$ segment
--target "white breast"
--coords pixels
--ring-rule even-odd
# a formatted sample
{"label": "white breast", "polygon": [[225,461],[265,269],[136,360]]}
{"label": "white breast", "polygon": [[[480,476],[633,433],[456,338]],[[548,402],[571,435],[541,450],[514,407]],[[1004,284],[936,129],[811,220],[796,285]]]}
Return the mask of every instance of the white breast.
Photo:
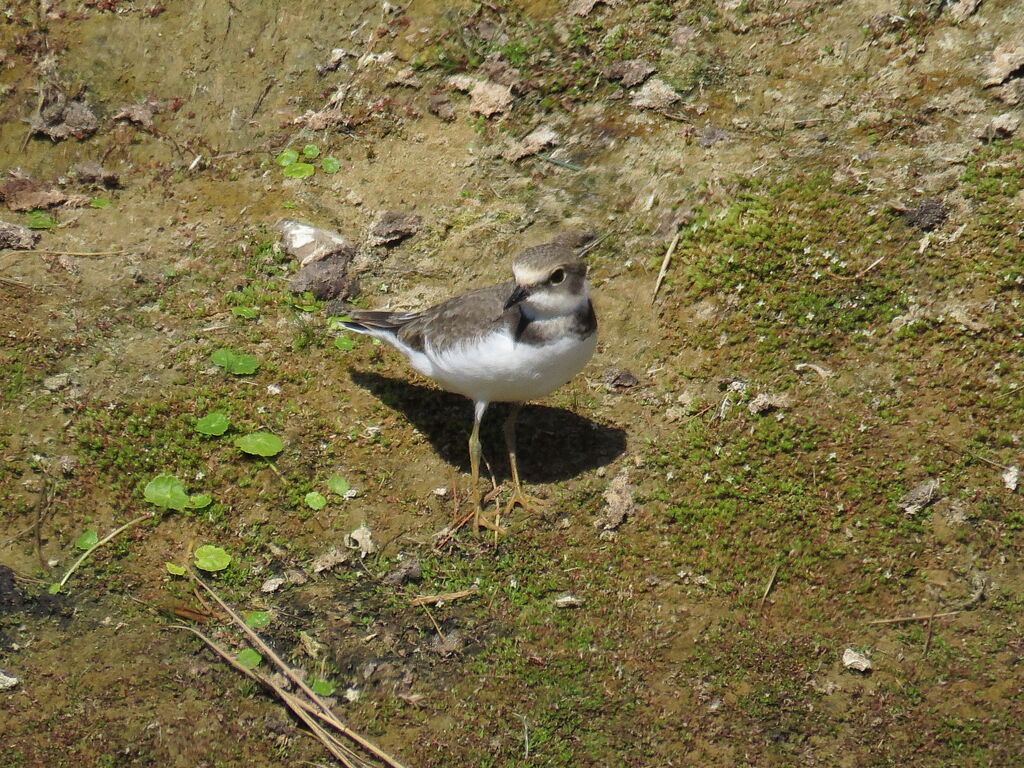
{"label": "white breast", "polygon": [[425,352],[409,356],[410,363],[420,373],[436,380],[446,389],[474,399],[489,402],[511,402],[531,400],[543,397],[566,383],[584,367],[596,349],[597,333],[582,339],[575,335],[570,335],[542,345],[535,345],[518,342],[506,332],[496,332],[463,344],[458,344],[439,352],[428,345]]}

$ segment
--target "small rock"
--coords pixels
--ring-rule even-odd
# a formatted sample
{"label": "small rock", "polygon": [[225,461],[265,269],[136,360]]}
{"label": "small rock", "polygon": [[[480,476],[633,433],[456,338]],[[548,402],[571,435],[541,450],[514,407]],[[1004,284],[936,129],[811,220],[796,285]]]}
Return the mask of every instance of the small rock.
{"label": "small rock", "polygon": [[915,515],[936,500],[938,491],[941,484],[939,478],[930,478],[919,484],[909,491],[899,500],[898,505],[907,515]]}
{"label": "small rock", "polygon": [[392,586],[398,586],[410,581],[416,582],[422,578],[422,569],[418,558],[410,558],[402,563],[383,578],[383,583]]}
{"label": "small rock", "polygon": [[350,549],[359,549],[361,559],[377,552],[377,546],[373,540],[371,531],[364,523],[356,529],[344,537],[345,545]]}
{"label": "small rock", "polygon": [[333,569],[337,566],[348,561],[349,553],[336,548],[332,548],[312,561],[310,566],[313,573],[318,574],[324,571]]}
{"label": "small rock", "polygon": [[584,601],[568,592],[555,598],[554,603],[553,603],[556,608],[563,609],[583,607]]}
{"label": "small rock", "polygon": [[316,69],[319,76],[322,76],[330,72],[336,71],[342,62],[346,57],[353,57],[357,55],[344,49],[338,48],[333,48],[327,61],[322,64],[317,65]]}
{"label": "small rock", "polygon": [[511,87],[487,81],[479,81],[470,92],[470,107],[472,111],[487,117],[507,111],[513,100]]}
{"label": "small rock", "polygon": [[48,208],[63,204],[69,201],[69,195],[59,189],[51,188],[44,182],[28,178],[15,178],[0,185],[0,198],[11,211],[20,212]]}
{"label": "small rock", "polygon": [[948,5],[949,13],[952,19],[957,23],[961,23],[974,14],[977,9],[980,5],[982,0],[957,0]]}
{"label": "small rock", "polygon": [[155,102],[148,100],[139,103],[126,106],[119,110],[113,117],[114,120],[125,120],[139,126],[145,130],[150,131],[155,127],[154,116],[159,110],[159,105]]}
{"label": "small rock", "polygon": [[303,570],[297,568],[293,568],[285,571],[283,575],[285,582],[296,586],[300,586],[304,584],[308,581],[308,577]]}
{"label": "small rock", "polygon": [[621,393],[638,385],[639,381],[637,377],[628,370],[609,368],[605,372],[602,378],[605,387],[611,391]]}
{"label": "small rock", "polygon": [[33,134],[43,134],[56,141],[72,137],[82,140],[92,135],[99,127],[99,121],[89,107],[82,100],[69,98],[63,88],[51,83],[44,89],[43,102],[38,114],[31,119],[30,129]]}
{"label": "small rock", "polygon": [[1024,46],[1009,43],[1005,43],[996,47],[993,52],[992,61],[986,70],[986,75],[983,86],[996,86],[1019,74],[1018,70],[1024,69]]}
{"label": "small rock", "polygon": [[440,655],[445,657],[460,653],[463,649],[465,644],[462,635],[459,631],[455,630],[446,634],[438,634],[434,636],[431,644],[431,648]]}
{"label": "small rock", "polygon": [[414,235],[419,232],[422,227],[422,217],[416,214],[399,211],[382,211],[370,229],[367,242],[371,247],[394,244]]}
{"label": "small rock", "polygon": [[33,248],[40,238],[40,234],[31,230],[24,226],[5,222],[0,222],[0,249],[10,249],[21,250]]}
{"label": "small rock", "polygon": [[444,93],[437,93],[431,95],[428,100],[427,110],[432,114],[447,122],[453,122],[456,118],[456,111],[450,100],[449,96]]}
{"label": "small rock", "polygon": [[569,10],[573,15],[582,16],[586,16],[590,14],[595,6],[599,3],[603,3],[610,6],[615,4],[615,0],[572,0]]}
{"label": "small rock", "polygon": [[274,592],[278,589],[285,583],[285,579],[281,577],[272,577],[263,582],[260,588],[261,592],[268,593]]}
{"label": "small rock", "polygon": [[631,101],[632,106],[642,109],[652,109],[659,110],[664,109],[679,100],[679,95],[666,83],[657,77],[647,81],[641,89],[636,93]]}
{"label": "small rock", "polygon": [[515,162],[522,158],[535,154],[545,148],[551,146],[557,146],[559,142],[559,135],[550,126],[540,126],[525,137],[522,141],[517,143],[504,153],[505,159],[511,162]]}
{"label": "small rock", "polygon": [[7,673],[0,669],[0,692],[3,692],[11,690],[19,684],[20,680],[16,677]]}
{"label": "small rock", "polygon": [[639,59],[632,59],[618,62],[607,67],[601,73],[606,79],[620,82],[623,87],[630,88],[640,84],[657,70],[645,60]]}
{"label": "small rock", "polygon": [[603,514],[594,521],[594,526],[603,530],[615,530],[625,521],[627,517],[635,512],[635,506],[633,489],[629,482],[629,471],[627,467],[623,467],[620,471],[611,481],[603,494],[607,506]]}
{"label": "small rock", "polygon": [[71,171],[80,183],[97,185],[108,188],[116,188],[120,186],[120,179],[118,174],[103,167],[99,163],[91,161],[87,161],[79,163],[72,167]]}
{"label": "small rock", "polygon": [[1018,112],[1009,112],[997,116],[990,121],[979,134],[978,138],[985,142],[989,142],[999,139],[1007,138],[1015,134],[1022,122],[1022,113]]}
{"label": "small rock", "polygon": [[1005,488],[1012,492],[1016,491],[1018,486],[1020,471],[1019,467],[1015,465],[1006,467],[1001,477]]}
{"label": "small rock", "polygon": [[485,75],[488,81],[509,87],[514,93],[522,93],[525,89],[520,70],[514,67],[499,54],[495,53],[488,56],[480,67],[480,72]]}
{"label": "small rock", "polygon": [[71,375],[67,373],[60,373],[44,378],[43,383],[43,387],[47,390],[53,392],[63,389],[70,385],[71,381]]}
{"label": "small rock", "polygon": [[278,222],[275,228],[281,235],[281,248],[287,254],[298,260],[303,267],[311,263],[335,254],[345,255],[350,261],[355,255],[356,249],[348,240],[338,233],[325,229],[311,226],[297,221],[285,219]]}
{"label": "small rock", "polygon": [[904,220],[908,225],[925,232],[932,231],[944,223],[948,215],[947,208],[941,200],[929,198],[922,201],[916,208],[906,209],[902,212]]}
{"label": "small rock", "polygon": [[790,403],[790,399],[788,395],[784,394],[758,393],[748,404],[748,411],[752,414],[758,414],[782,408],[788,407]]}
{"label": "small rock", "polygon": [[844,668],[863,673],[869,673],[872,669],[872,662],[867,656],[858,652],[851,648],[847,648],[843,653],[842,660]]}
{"label": "small rock", "polygon": [[292,293],[312,292],[316,299],[326,301],[335,299],[346,300],[358,296],[361,287],[358,278],[348,276],[348,270],[353,257],[348,253],[338,252],[308,264],[299,271],[290,282],[289,289]]}
{"label": "small rock", "polygon": [[415,76],[414,71],[409,66],[398,71],[388,84],[391,85],[412,88],[421,88],[421,83]]}
{"label": "small rock", "polygon": [[697,139],[698,146],[705,148],[711,148],[716,144],[729,139],[729,134],[707,123],[703,131]]}

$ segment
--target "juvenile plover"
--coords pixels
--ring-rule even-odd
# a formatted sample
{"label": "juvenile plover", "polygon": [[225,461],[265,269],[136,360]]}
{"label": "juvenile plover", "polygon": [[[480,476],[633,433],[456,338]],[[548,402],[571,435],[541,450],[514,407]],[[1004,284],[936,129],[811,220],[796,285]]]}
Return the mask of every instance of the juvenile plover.
{"label": "juvenile plover", "polygon": [[417,372],[436,381],[445,390],[466,396],[474,402],[474,421],[469,441],[472,487],[475,505],[474,532],[482,526],[497,530],[497,522],[484,520],[478,483],[481,453],[479,425],[490,402],[510,402],[514,405],[503,427],[514,489],[505,511],[518,504],[529,510],[538,502],[523,494],[516,461],[516,421],[522,402],[540,398],[562,386],[582,370],[596,349],[597,321],[589,295],[586,267],[570,247],[553,243],[525,249],[512,263],[514,279],[464,293],[420,312],[352,311],[343,325],[350,330],[375,336],[399,350]]}

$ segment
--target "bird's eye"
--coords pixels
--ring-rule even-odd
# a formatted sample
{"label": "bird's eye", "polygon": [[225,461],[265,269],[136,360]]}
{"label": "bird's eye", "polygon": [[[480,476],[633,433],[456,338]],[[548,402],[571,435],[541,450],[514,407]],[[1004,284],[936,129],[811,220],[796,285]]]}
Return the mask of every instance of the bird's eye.
{"label": "bird's eye", "polygon": [[565,277],[565,273],[563,269],[559,268],[554,271],[551,275],[548,282],[553,285],[557,285],[563,282]]}

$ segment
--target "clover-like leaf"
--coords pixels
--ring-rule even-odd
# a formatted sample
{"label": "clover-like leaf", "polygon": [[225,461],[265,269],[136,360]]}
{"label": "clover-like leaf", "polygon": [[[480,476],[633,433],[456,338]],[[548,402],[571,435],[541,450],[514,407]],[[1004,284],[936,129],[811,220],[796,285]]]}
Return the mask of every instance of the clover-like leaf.
{"label": "clover-like leaf", "polygon": [[326,506],[327,500],[322,494],[316,491],[313,491],[306,494],[305,501],[308,506],[314,510],[321,510]]}
{"label": "clover-like leaf", "polygon": [[202,570],[212,572],[223,570],[228,567],[232,560],[231,556],[222,548],[212,545],[204,545],[197,548],[194,553],[195,563],[196,567]]}
{"label": "clover-like leaf", "polygon": [[209,506],[212,502],[212,496],[209,494],[203,493],[201,494],[190,495],[187,506],[190,509],[201,509]]}
{"label": "clover-like leaf", "polygon": [[261,664],[263,660],[262,654],[250,648],[245,648],[236,655],[236,660],[239,664],[247,669],[253,669]]}
{"label": "clover-like leaf", "polygon": [[182,482],[172,475],[161,474],[153,478],[144,488],[144,498],[152,504],[165,509],[183,510],[188,506],[189,496]]}
{"label": "clover-like leaf", "polygon": [[317,158],[320,154],[320,149],[316,145],[312,144],[308,144],[303,147],[302,152],[303,157],[307,159],[313,159]]}
{"label": "clover-like leaf", "polygon": [[309,163],[295,162],[285,167],[283,172],[285,177],[296,179],[305,179],[315,174],[315,166]]}
{"label": "clover-like leaf", "polygon": [[211,360],[217,365],[223,368],[229,373],[236,375],[245,375],[254,373],[259,367],[260,363],[254,356],[235,352],[228,348],[222,348],[214,351],[211,355]]}
{"label": "clover-like leaf", "polygon": [[321,162],[321,168],[325,173],[332,174],[337,173],[340,169],[341,165],[339,160],[332,156],[324,158]]}
{"label": "clover-like leaf", "polygon": [[321,679],[315,679],[311,684],[311,688],[317,695],[324,696],[329,696],[333,694],[336,689],[335,685],[329,681]]}
{"label": "clover-like leaf", "polygon": [[257,610],[244,613],[245,624],[252,628],[261,628],[268,625],[270,621],[270,615],[268,611]]}
{"label": "clover-like leaf", "polygon": [[342,351],[350,351],[355,348],[356,344],[355,340],[350,336],[342,336],[335,338],[334,343],[337,348]]}
{"label": "clover-like leaf", "polygon": [[276,162],[279,166],[286,167],[294,163],[298,160],[299,154],[297,150],[293,149],[287,149],[277,156]]}
{"label": "clover-like leaf", "polygon": [[279,453],[283,448],[283,443],[280,438],[269,432],[261,431],[241,436],[234,441],[234,445],[245,453],[266,457],[270,457]]}
{"label": "clover-like leaf", "polygon": [[338,475],[332,475],[327,481],[328,488],[335,493],[343,497],[350,489],[350,484],[345,477]]}
{"label": "clover-like leaf", "polygon": [[226,413],[218,411],[213,411],[198,420],[194,428],[200,433],[212,436],[220,436],[226,432],[230,424],[229,418]]}
{"label": "clover-like leaf", "polygon": [[28,218],[27,225],[29,229],[38,230],[49,230],[55,228],[58,223],[57,219],[41,210],[34,210],[28,213]]}

